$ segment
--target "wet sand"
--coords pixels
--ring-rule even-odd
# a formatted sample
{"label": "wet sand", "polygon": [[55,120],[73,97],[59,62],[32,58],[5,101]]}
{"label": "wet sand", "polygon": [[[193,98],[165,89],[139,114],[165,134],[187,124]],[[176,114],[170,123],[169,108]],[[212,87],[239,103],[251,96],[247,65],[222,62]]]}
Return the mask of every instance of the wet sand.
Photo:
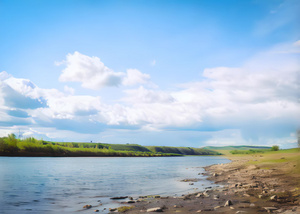
{"label": "wet sand", "polygon": [[[220,187],[214,188],[209,187],[204,191],[178,197],[150,197],[134,199],[124,202],[119,206],[130,206],[131,209],[125,212],[130,214],[163,212],[166,213],[224,213],[228,214],[239,213],[248,213],[252,214],[263,213],[281,213],[290,214],[300,213],[300,178],[298,173],[292,173],[294,168],[298,168],[299,161],[282,161],[278,163],[269,165],[256,163],[260,158],[263,159],[264,155],[247,155],[243,156],[228,156],[233,162],[226,164],[222,164],[205,167],[206,173],[209,179],[220,185]],[[285,157],[277,157],[282,160]]]}

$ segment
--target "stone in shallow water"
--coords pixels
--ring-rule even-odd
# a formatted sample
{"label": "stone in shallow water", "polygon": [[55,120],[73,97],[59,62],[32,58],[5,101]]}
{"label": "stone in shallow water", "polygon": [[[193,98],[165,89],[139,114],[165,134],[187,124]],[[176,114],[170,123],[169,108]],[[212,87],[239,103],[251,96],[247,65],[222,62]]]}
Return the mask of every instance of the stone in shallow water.
{"label": "stone in shallow water", "polygon": [[92,205],[84,205],[83,207],[84,209],[88,209],[92,208]]}
{"label": "stone in shallow water", "polygon": [[127,196],[122,196],[118,197],[114,197],[110,198],[112,200],[116,200],[125,199],[129,197]]}

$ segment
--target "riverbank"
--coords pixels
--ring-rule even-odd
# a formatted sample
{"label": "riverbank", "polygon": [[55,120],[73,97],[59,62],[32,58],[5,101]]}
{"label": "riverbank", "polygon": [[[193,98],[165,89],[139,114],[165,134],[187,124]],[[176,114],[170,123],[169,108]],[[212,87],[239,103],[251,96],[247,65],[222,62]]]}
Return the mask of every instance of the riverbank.
{"label": "riverbank", "polygon": [[228,155],[226,157],[233,161],[227,164],[214,165],[205,167],[206,173],[209,177],[207,178],[222,186],[215,188],[207,187],[205,191],[198,192],[177,197],[151,197],[135,199],[123,202],[122,206],[125,206],[126,213],[134,214],[161,211],[168,213],[229,213],[250,213],[252,214],[268,212],[275,213],[300,213],[300,150],[297,149],[283,151],[269,152],[264,154],[246,155]]}
{"label": "riverbank", "polygon": [[151,157],[172,156],[195,155],[221,155],[221,153],[207,149],[186,147],[152,146],[144,146],[136,144],[117,144],[97,143],[59,142],[55,142],[40,140],[31,137],[23,139],[17,139],[14,134],[10,134],[6,137],[0,137],[0,156],[23,157]]}

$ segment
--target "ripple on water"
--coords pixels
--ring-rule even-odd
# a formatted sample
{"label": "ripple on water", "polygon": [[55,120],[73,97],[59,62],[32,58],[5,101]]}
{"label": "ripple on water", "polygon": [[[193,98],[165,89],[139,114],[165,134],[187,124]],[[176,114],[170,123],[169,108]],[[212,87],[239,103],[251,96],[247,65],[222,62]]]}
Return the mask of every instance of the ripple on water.
{"label": "ripple on water", "polygon": [[0,161],[5,167],[0,168],[0,174],[5,176],[0,177],[0,193],[4,200],[0,200],[0,210],[8,214],[23,213],[21,214],[44,213],[50,214],[67,212],[68,213],[73,213],[87,203],[98,206],[100,202],[103,204],[101,208],[112,208],[119,205],[109,200],[110,197],[126,195],[136,197],[143,195],[152,195],[156,194],[171,195],[183,193],[190,191],[199,184],[203,184],[203,189],[210,184],[207,180],[200,181],[191,186],[179,181],[188,178],[199,178],[198,172],[201,172],[201,168],[191,169],[191,167],[205,166],[213,164],[231,162],[221,157],[207,157],[200,156],[192,157],[188,157],[134,158],[42,158],[18,158],[0,157]]}

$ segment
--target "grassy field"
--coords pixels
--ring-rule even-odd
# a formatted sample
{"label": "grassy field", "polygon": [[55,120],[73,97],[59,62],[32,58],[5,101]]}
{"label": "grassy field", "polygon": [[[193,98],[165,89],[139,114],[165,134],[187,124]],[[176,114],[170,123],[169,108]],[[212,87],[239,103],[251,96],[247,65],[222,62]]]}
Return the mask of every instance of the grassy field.
{"label": "grassy field", "polygon": [[266,149],[261,153],[246,153],[247,150],[241,150],[236,154],[232,153],[232,151],[225,149],[226,150],[220,149],[214,150],[221,153],[230,159],[235,160],[243,159],[247,158],[248,160],[247,165],[255,165],[261,168],[266,169],[279,169],[286,173],[291,175],[295,175],[300,181],[300,148],[294,148],[292,149],[284,149],[276,151],[271,151],[270,149]]}
{"label": "grassy field", "polygon": [[217,151],[222,150],[222,151],[233,150],[249,150],[251,149],[256,150],[267,149],[271,149],[271,147],[261,146],[252,146],[243,145],[239,146],[217,146],[219,147],[215,146],[207,146],[202,148],[205,149],[213,150]]}
{"label": "grassy field", "polygon": [[256,159],[252,161],[249,161],[248,164],[254,164],[262,168],[270,169],[271,168],[275,168],[273,167],[279,168],[287,173],[295,173],[300,175],[300,150],[299,148],[295,148],[293,149],[282,150],[276,151],[270,151],[260,155],[256,155],[255,157]]}
{"label": "grassy field", "polygon": [[221,153],[217,151],[214,151],[206,149],[199,148],[183,147],[177,147],[159,146],[147,146],[146,148],[153,152],[168,153],[172,153],[184,155],[221,155]]}
{"label": "grassy field", "polygon": [[[281,173],[283,177],[287,177],[292,180],[297,181],[298,185],[296,186],[300,187],[300,148],[295,148],[291,149],[287,149],[276,151],[267,151],[261,154],[233,154],[229,152],[231,151],[225,150],[217,150],[222,152],[225,156],[232,160],[249,160],[244,164],[249,165],[254,165],[261,169],[271,170],[275,170]],[[300,195],[300,188],[298,192]]]}

